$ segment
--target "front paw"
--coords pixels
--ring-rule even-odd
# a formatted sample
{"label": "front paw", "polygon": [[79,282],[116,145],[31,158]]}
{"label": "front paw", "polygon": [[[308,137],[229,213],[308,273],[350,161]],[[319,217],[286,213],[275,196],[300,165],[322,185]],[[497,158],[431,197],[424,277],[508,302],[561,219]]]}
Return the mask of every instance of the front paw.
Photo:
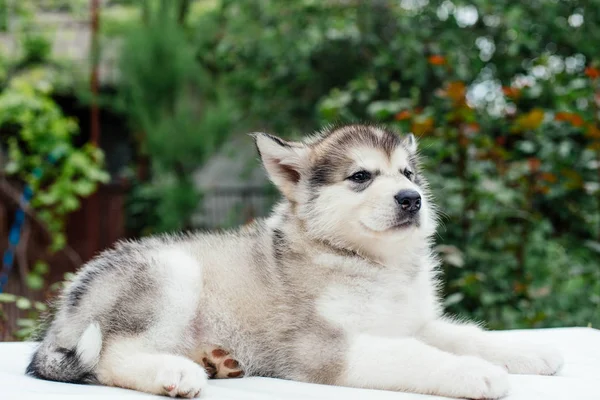
{"label": "front paw", "polygon": [[180,357],[174,357],[166,359],[164,365],[161,365],[156,378],[158,386],[156,393],[166,395],[172,397],[195,398],[199,396],[202,390],[207,385],[207,376],[205,370],[197,364],[190,360]]}
{"label": "front paw", "polygon": [[472,399],[497,399],[503,397],[507,394],[509,389],[508,374],[504,369],[477,357],[467,356],[460,356],[457,365],[453,365],[448,375],[440,382],[442,386],[439,394],[448,396]]}
{"label": "front paw", "polygon": [[549,375],[553,375],[559,371],[563,364],[563,357],[555,348],[539,345],[522,343],[516,346],[509,351],[499,360],[498,364],[503,365],[510,373],[517,374]]}

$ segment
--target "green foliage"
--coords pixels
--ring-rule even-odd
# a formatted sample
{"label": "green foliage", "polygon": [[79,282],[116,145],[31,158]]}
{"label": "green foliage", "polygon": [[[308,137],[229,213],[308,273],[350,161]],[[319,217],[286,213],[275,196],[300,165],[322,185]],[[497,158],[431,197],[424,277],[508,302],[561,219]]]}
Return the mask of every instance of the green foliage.
{"label": "green foliage", "polygon": [[[136,132],[140,151],[151,159],[150,180],[136,183],[128,204],[133,231],[145,234],[187,227],[201,197],[191,181],[195,169],[209,158],[228,136],[233,121],[243,117],[242,127],[258,126],[289,135],[316,129],[329,122],[372,121],[417,134],[432,188],[443,213],[437,248],[444,263],[446,306],[449,311],[487,321],[492,328],[535,327],[600,324],[600,56],[596,47],[600,40],[599,0],[583,2],[543,0],[520,2],[505,0],[441,1],[316,1],[312,0],[214,1],[124,0],[105,10],[101,29],[106,36],[124,35],[118,105],[127,113]],[[31,1],[18,2],[18,13],[30,15]],[[29,54],[44,54],[44,45],[33,42]],[[70,132],[68,121],[53,124],[57,131]],[[35,277],[28,280],[33,287],[40,284]]]}
{"label": "green foliage", "polygon": [[12,79],[8,86],[0,95],[0,129],[9,134],[5,135],[8,152],[8,161],[5,167],[5,173],[16,177],[32,188],[34,195],[31,204],[52,235],[51,251],[61,250],[65,243],[65,236],[64,232],[66,216],[80,207],[80,198],[88,196],[94,192],[99,182],[108,182],[109,176],[102,169],[103,155],[100,150],[90,145],[86,145],[81,148],[74,147],[72,141],[78,130],[76,121],[64,116],[59,108],[49,96],[53,86],[42,70],[33,70]]}
{"label": "green foliage", "polygon": [[[50,235],[49,252],[57,252],[66,246],[65,226],[68,215],[79,208],[81,199],[90,196],[100,183],[108,182],[110,176],[102,169],[103,155],[101,150],[88,144],[80,148],[74,146],[73,139],[79,133],[76,120],[64,116],[61,110],[51,97],[56,82],[60,83],[60,76],[50,69],[43,67],[27,68],[13,76],[0,94],[0,131],[2,135],[2,148],[7,151],[7,158],[3,170],[10,178],[30,187],[33,193],[30,204],[36,216]],[[27,339],[36,329],[36,321],[46,309],[45,304],[9,294],[0,294],[0,322],[3,317],[2,303],[14,303],[21,313],[17,322],[18,330],[12,333],[17,339]],[[38,259],[24,278],[28,288],[37,291],[47,288],[46,278],[49,272],[49,265]]]}
{"label": "green foliage", "polygon": [[[157,224],[149,230],[155,232],[187,228],[200,200],[200,195],[193,185],[192,176],[194,170],[219,148],[227,137],[235,112],[233,105],[223,94],[215,89],[215,84],[195,59],[192,43],[178,13],[180,2],[152,1],[144,4],[145,23],[127,32],[120,62],[122,78],[121,92],[124,106],[133,126],[139,133],[138,139],[141,151],[149,156],[152,164],[152,190],[135,190],[133,209],[149,213],[145,217]],[[150,209],[142,204],[155,204]]]}
{"label": "green foliage", "polygon": [[[479,2],[478,15],[484,22],[467,29],[451,18],[444,21],[435,7],[411,11],[390,5],[396,23],[389,30],[404,33],[383,41],[378,32],[362,31],[360,37],[379,37],[366,44],[376,56],[370,66],[342,87],[334,89],[320,101],[319,111],[324,121],[348,120],[369,120],[388,124],[418,134],[435,195],[445,216],[439,242],[461,248],[465,263],[459,268],[446,264],[446,294],[450,296],[449,311],[484,319],[494,328],[600,324],[600,276],[598,246],[600,216],[598,111],[597,107],[598,86],[594,67],[584,67],[598,61],[596,51],[588,46],[576,46],[574,39],[596,22],[588,20],[582,30],[562,26],[561,31],[572,31],[569,35],[553,35],[543,29],[553,12],[567,17],[578,12],[574,7],[555,3],[547,13],[526,5],[510,12],[502,12],[486,2]],[[533,23],[523,25],[523,18]],[[480,49],[470,47],[480,42]],[[510,57],[520,55],[517,62]]]}
{"label": "green foliage", "polygon": [[493,328],[600,324],[600,255],[600,130],[598,110],[600,106],[600,58],[595,45],[600,39],[597,0],[583,4],[541,0],[521,2],[478,0],[471,2],[430,1],[320,2],[299,0],[285,3],[273,1],[249,2],[224,1],[199,19],[196,40],[198,57],[215,78],[219,78],[241,103],[249,124],[258,123],[288,134],[292,128],[315,129],[324,123],[348,121],[374,121],[417,134],[433,189],[443,215],[439,237],[447,280],[445,290],[449,311],[486,320]]}
{"label": "green foliage", "polygon": [[39,64],[48,59],[52,48],[50,41],[42,35],[29,33],[24,36],[22,45],[23,51],[23,58],[22,63],[27,65],[34,64]]}
{"label": "green foliage", "polygon": [[118,4],[106,9],[102,13],[102,17],[100,21],[100,32],[106,37],[110,38],[125,35],[131,30],[141,23],[141,12],[140,7],[135,7],[126,3],[122,5]]}
{"label": "green foliage", "polygon": [[9,10],[7,2],[7,0],[0,0],[0,32],[5,32],[8,30],[9,22]]}
{"label": "green foliage", "polygon": [[247,119],[260,121],[276,130],[289,130],[293,125],[297,128],[310,128],[316,124],[314,105],[328,90],[347,81],[366,66],[359,51],[347,51],[355,48],[358,32],[356,28],[357,12],[349,9],[308,1],[279,2],[275,1],[247,2],[222,1],[220,6],[206,12],[199,18],[196,29],[197,54],[203,64],[228,87],[239,101]]}
{"label": "green foliage", "polygon": [[[16,322],[18,329],[12,333],[16,339],[23,340],[31,340],[40,329],[44,327],[46,321],[43,320],[43,316],[48,316],[50,307],[46,303],[32,300],[26,297],[7,293],[0,293],[0,323],[4,317],[2,310],[3,304],[14,304],[16,308],[20,311],[21,318],[17,319]],[[62,292],[73,279],[75,275],[72,273],[65,273],[62,281],[53,284],[48,287],[48,292],[55,296]]]}
{"label": "green foliage", "polygon": [[34,302],[25,297],[15,295],[6,293],[0,293],[0,307],[2,303],[8,304],[13,303],[19,310],[27,314],[26,318],[17,319],[17,326],[20,328],[13,334],[20,339],[25,339],[31,336],[37,327],[36,320],[39,317],[40,313],[47,311],[47,305],[41,302],[36,301]]}

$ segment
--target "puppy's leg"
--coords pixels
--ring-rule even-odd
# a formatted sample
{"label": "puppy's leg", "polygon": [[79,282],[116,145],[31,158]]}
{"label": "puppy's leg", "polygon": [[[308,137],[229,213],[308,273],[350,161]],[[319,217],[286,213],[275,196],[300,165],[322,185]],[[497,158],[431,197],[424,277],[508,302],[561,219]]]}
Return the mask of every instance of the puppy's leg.
{"label": "puppy's leg", "polygon": [[508,390],[508,375],[505,370],[479,358],[468,356],[458,356],[445,352],[412,338],[395,339],[365,335],[360,335],[350,340],[350,346],[347,354],[345,367],[339,378],[339,385],[367,388],[406,391],[428,394],[476,399],[495,399],[504,396]]}
{"label": "puppy's leg", "polygon": [[112,386],[116,386],[155,394],[190,398],[197,397],[206,386],[207,382],[207,374],[203,368],[188,358],[172,354],[155,352],[145,349],[137,339],[116,338],[107,343],[96,370],[96,375],[101,384]]}
{"label": "puppy's leg", "polygon": [[476,326],[457,323],[445,320],[436,320],[430,322],[419,332],[418,337],[425,342],[440,349],[454,354],[479,356],[493,363],[506,368],[510,373],[523,374],[530,374],[551,375],[557,372],[563,364],[562,356],[554,349],[536,344],[505,339],[484,331]]}

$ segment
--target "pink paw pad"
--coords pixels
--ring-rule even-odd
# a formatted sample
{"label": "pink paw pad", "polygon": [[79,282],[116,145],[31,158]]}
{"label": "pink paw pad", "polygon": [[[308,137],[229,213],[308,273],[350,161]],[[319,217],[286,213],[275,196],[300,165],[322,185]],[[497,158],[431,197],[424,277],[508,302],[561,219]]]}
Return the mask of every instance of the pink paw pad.
{"label": "pink paw pad", "polygon": [[239,362],[232,357],[229,351],[219,347],[211,346],[204,352],[205,355],[202,359],[202,363],[206,371],[210,378],[236,378],[244,376],[244,372],[240,367]]}

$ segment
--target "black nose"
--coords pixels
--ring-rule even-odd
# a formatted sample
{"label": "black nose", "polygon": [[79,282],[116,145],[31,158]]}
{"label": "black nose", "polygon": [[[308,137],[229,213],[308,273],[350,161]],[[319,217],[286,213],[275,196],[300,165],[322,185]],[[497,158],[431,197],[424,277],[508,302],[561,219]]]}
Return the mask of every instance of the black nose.
{"label": "black nose", "polygon": [[394,196],[396,201],[404,211],[408,211],[414,213],[420,210],[421,206],[421,196],[417,191],[413,190],[403,190],[399,192]]}

